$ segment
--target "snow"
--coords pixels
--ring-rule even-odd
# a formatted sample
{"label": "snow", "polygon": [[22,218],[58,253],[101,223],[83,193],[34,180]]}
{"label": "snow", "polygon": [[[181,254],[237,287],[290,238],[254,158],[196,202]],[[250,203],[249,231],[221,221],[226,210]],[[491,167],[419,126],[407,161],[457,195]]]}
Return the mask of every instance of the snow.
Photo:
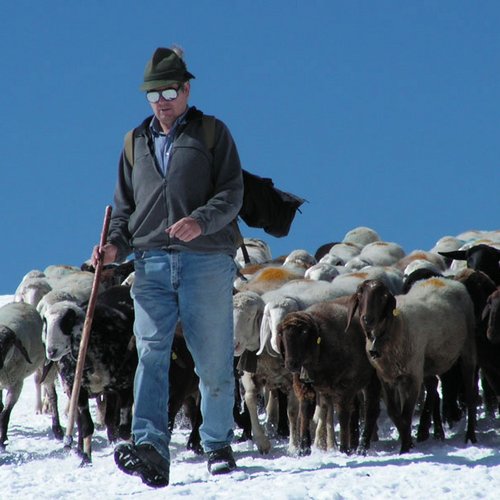
{"label": "snow", "polygon": [[[335,451],[324,452],[314,449],[309,457],[289,456],[286,442],[274,440],[270,455],[261,456],[251,442],[232,444],[239,468],[230,475],[214,477],[207,472],[205,459],[184,449],[189,430],[176,426],[172,438],[171,484],[167,488],[155,490],[143,485],[140,479],[122,474],[113,462],[113,446],[107,442],[105,431],[99,428],[93,438],[93,465],[81,468],[79,459],[74,450],[65,451],[62,444],[51,437],[50,416],[34,414],[35,392],[33,378],[26,379],[20,399],[12,411],[7,449],[0,453],[0,499],[87,499],[92,496],[97,499],[158,499],[162,498],[245,499],[371,499],[375,498],[408,499],[446,499],[499,498],[495,488],[500,484],[499,422],[486,417],[480,407],[478,415],[478,441],[477,445],[464,444],[464,423],[447,430],[444,444],[433,440],[417,444],[411,453],[400,456],[397,434],[384,411],[379,420],[379,441],[372,444],[367,456],[347,456]],[[60,390],[60,408],[64,409],[67,400]],[[0,305],[11,300],[12,296],[0,296]],[[62,415],[63,427],[67,418]]]}

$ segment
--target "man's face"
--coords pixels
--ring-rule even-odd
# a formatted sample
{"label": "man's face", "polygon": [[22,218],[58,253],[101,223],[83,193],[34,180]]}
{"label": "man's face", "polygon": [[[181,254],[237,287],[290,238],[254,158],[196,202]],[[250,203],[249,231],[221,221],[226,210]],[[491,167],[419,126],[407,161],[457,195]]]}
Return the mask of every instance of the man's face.
{"label": "man's face", "polygon": [[190,82],[185,82],[180,90],[181,84],[175,84],[168,86],[159,88],[154,90],[161,91],[168,89],[174,89],[178,90],[178,94],[176,98],[172,100],[165,100],[161,94],[158,102],[154,103],[150,103],[154,113],[165,131],[168,132],[175,121],[186,109],[190,90]]}

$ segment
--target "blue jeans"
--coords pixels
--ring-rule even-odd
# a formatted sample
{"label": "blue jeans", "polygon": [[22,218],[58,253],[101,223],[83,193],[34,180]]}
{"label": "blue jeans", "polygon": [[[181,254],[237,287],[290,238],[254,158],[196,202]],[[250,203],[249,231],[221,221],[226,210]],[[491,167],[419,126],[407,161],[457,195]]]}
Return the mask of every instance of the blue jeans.
{"label": "blue jeans", "polygon": [[233,372],[233,317],[232,292],[235,275],[235,265],[231,256],[222,254],[206,254],[172,251],[153,250],[135,253],[135,278],[131,293],[135,308],[135,322],[134,326],[139,360],[134,383],[134,409],[132,432],[136,444],[151,443],[168,461],[170,436],[168,424],[169,372],[172,342],[176,324],[180,319],[188,348],[191,352],[200,381],[201,409],[203,420],[200,431],[203,448],[208,452],[227,446],[233,438],[234,377]]}

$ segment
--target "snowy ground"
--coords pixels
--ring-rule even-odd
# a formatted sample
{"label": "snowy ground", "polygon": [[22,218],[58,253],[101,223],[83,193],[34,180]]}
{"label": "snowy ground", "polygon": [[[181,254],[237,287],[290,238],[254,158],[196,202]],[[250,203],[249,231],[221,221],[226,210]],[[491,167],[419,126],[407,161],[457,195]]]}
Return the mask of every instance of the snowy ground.
{"label": "snowy ground", "polygon": [[[205,459],[185,450],[188,430],[175,428],[172,441],[171,483],[166,489],[154,490],[144,486],[138,478],[128,476],[118,471],[113,460],[113,447],[108,444],[103,430],[97,430],[94,439],[93,465],[79,468],[80,460],[74,451],[68,453],[50,436],[50,416],[34,414],[34,383],[30,377],[26,382],[20,400],[12,412],[7,450],[0,454],[0,499],[97,499],[157,499],[161,498],[246,499],[369,499],[373,498],[448,499],[498,498],[497,488],[500,483],[500,421],[492,422],[479,412],[477,446],[463,445],[463,424],[447,432],[445,443],[431,441],[417,444],[414,452],[399,457],[397,436],[384,413],[379,422],[381,440],[374,444],[366,457],[346,456],[336,451],[326,453],[314,449],[311,457],[288,456],[286,443],[274,441],[272,452],[263,458],[250,442],[233,445],[239,469],[228,476],[211,477],[207,472]],[[61,409],[67,400],[61,395]],[[0,305],[8,299],[0,296]]]}

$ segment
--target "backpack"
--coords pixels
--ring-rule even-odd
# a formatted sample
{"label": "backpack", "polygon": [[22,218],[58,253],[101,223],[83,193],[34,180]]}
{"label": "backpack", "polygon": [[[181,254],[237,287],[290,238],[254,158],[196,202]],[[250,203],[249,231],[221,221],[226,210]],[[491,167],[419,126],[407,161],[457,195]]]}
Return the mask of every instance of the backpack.
{"label": "backpack", "polygon": [[[277,189],[271,178],[263,178],[242,169],[244,189],[242,206],[238,215],[249,227],[261,228],[267,233],[275,237],[283,237],[288,235],[295,216],[300,207],[306,200],[290,193]],[[215,117],[210,115],[202,115],[202,121],[204,140],[206,146],[209,150],[213,149],[215,142]],[[134,162],[134,143],[133,138],[134,128],[125,135],[124,152],[128,162],[133,166]],[[239,243],[244,255],[245,262],[250,262],[241,236]]]}

